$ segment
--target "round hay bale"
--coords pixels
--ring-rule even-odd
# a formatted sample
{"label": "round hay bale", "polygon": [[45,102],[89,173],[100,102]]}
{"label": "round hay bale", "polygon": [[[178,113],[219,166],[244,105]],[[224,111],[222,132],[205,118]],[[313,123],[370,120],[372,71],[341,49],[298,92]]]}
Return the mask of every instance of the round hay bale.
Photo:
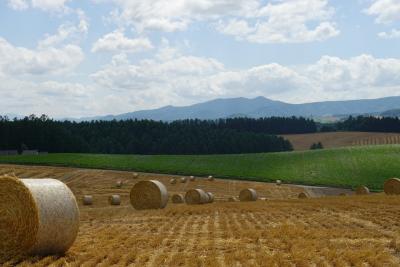
{"label": "round hay bale", "polygon": [[181,183],[186,183],[187,181],[187,177],[181,177],[180,180]]}
{"label": "round hay bale", "polygon": [[170,178],[170,184],[174,185],[174,184],[178,183],[177,182],[176,178],[172,178],[171,180]]}
{"label": "round hay bale", "polygon": [[139,174],[135,172],[134,174],[133,172],[133,179],[135,179],[139,178]]}
{"label": "round hay bale", "polygon": [[184,203],[184,196],[181,194],[174,194],[172,197],[172,202],[176,204],[179,204]]}
{"label": "round hay bale", "polygon": [[305,199],[309,198],[308,194],[304,192],[300,192],[302,193],[299,193],[298,198],[301,199]]}
{"label": "round hay bale", "polygon": [[208,203],[213,203],[214,201],[214,194],[210,192],[205,193],[207,194],[208,198]]}
{"label": "round hay bale", "polygon": [[276,185],[280,186],[282,183],[282,181],[280,180],[276,180]]}
{"label": "round hay bale", "polygon": [[356,189],[355,193],[358,195],[365,195],[370,193],[370,192],[368,188],[369,187],[364,186],[360,186],[357,188]]}
{"label": "round hay bale", "polygon": [[209,197],[205,191],[201,189],[192,189],[188,191],[187,191],[185,195],[185,202],[190,205],[199,204],[203,204],[208,203]]}
{"label": "round hay bale", "polygon": [[93,203],[93,196],[89,195],[84,195],[82,201],[84,206],[85,205],[92,205]]}
{"label": "round hay bale", "polygon": [[267,201],[267,198],[263,197],[258,199],[262,201]]}
{"label": "round hay bale", "polygon": [[249,189],[244,189],[240,191],[239,197],[240,201],[256,201],[258,197],[257,196],[257,192],[253,189],[247,188]]}
{"label": "round hay bale", "polygon": [[54,179],[19,179],[15,177],[7,176],[0,176],[0,209],[1,213],[0,218],[0,262],[2,262],[28,255],[41,255],[60,254],[64,253],[71,247],[75,240],[79,229],[79,210],[75,197],[69,188],[63,183]]}
{"label": "round hay bale", "polygon": [[400,179],[396,178],[392,178],[387,180],[386,180],[384,184],[384,192],[389,195],[399,195],[400,193]]}
{"label": "round hay bale", "polygon": [[117,189],[118,188],[122,188],[123,184],[123,182],[121,181],[117,181],[115,185]]}
{"label": "round hay bale", "polygon": [[153,209],[161,209],[166,207],[168,200],[168,192],[165,186],[161,182],[154,180],[150,180],[146,181],[140,181],[134,185],[130,192],[130,200],[131,204],[134,208],[138,210]]}
{"label": "round hay bale", "polygon": [[111,195],[109,198],[109,204],[112,205],[120,205],[121,203],[121,199],[120,195]]}
{"label": "round hay bale", "polygon": [[228,202],[237,202],[237,198],[232,196],[228,198]]}
{"label": "round hay bale", "polygon": [[214,177],[212,176],[208,176],[207,180],[210,181],[214,181]]}
{"label": "round hay bale", "polygon": [[190,176],[189,180],[191,181],[195,181],[196,180],[194,176]]}

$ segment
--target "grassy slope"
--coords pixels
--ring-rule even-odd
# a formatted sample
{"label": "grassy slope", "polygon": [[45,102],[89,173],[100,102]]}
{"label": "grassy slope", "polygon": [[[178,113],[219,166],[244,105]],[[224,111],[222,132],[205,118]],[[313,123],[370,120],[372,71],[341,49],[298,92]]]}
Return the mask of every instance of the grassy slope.
{"label": "grassy slope", "polygon": [[259,154],[226,155],[166,156],[109,155],[81,154],[54,154],[35,156],[22,156],[0,157],[0,163],[32,164],[45,165],[57,165],[90,168],[130,170],[176,174],[195,175],[212,175],[220,177],[226,177],[264,181],[273,181],[280,178],[286,182],[313,185],[327,185],[341,187],[353,187],[364,184],[372,189],[380,190],[385,179],[392,177],[400,176],[400,145],[386,145],[382,146],[357,147],[314,151]]}

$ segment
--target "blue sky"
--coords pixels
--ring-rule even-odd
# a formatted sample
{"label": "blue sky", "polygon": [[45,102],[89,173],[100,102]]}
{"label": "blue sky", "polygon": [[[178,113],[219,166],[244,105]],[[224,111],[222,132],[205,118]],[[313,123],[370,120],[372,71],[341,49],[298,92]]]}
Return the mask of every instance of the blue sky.
{"label": "blue sky", "polygon": [[351,1],[327,0],[180,0],[173,1],[155,0],[90,0],[86,1],[66,0],[6,0],[0,3],[0,114],[47,114],[54,117],[74,117],[121,113],[169,105],[186,105],[217,98],[264,96],[268,98],[294,103],[317,101],[383,97],[400,94],[400,0],[355,0]]}

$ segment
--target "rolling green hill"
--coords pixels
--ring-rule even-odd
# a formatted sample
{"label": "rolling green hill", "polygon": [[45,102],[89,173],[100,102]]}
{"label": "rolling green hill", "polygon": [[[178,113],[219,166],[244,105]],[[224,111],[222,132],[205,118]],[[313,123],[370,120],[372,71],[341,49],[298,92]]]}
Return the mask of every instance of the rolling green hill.
{"label": "rolling green hill", "polygon": [[273,181],[280,179],[287,183],[292,183],[312,185],[323,185],[341,187],[355,187],[361,184],[367,185],[370,189],[381,190],[384,180],[391,177],[400,177],[400,145],[385,145],[381,146],[370,146],[311,151],[257,154],[221,155],[165,156],[113,155],[83,154],[53,154],[34,156],[14,156],[0,157],[0,163],[27,164],[80,167],[86,168],[111,169],[189,175],[213,175],[217,177],[244,179],[260,181]]}

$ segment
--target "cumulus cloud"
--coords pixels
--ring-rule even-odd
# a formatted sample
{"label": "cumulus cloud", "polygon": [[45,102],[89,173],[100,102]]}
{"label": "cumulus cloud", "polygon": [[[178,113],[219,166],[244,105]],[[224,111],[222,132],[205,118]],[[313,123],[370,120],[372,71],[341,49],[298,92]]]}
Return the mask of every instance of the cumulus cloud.
{"label": "cumulus cloud", "polygon": [[376,20],[375,18],[376,23],[391,23],[400,20],[400,1],[396,0],[374,0],[370,7],[365,10],[365,13],[372,16],[376,16]]}
{"label": "cumulus cloud", "polygon": [[381,38],[384,39],[393,39],[400,38],[400,28],[399,30],[395,29],[393,29],[389,32],[381,32],[377,35]]}
{"label": "cumulus cloud", "polygon": [[12,75],[18,75],[29,74],[33,75],[56,74],[71,70],[77,66],[83,60],[84,56],[81,48],[75,45],[65,45],[59,48],[50,47],[40,48],[34,50],[21,47],[14,46],[5,39],[0,37],[0,72],[6,73]]}
{"label": "cumulus cloud", "polygon": [[131,39],[126,37],[123,31],[119,30],[112,32],[105,35],[94,43],[91,51],[94,52],[106,51],[113,52],[120,52],[135,53],[152,49],[153,47],[151,41],[147,38],[142,37]]}

